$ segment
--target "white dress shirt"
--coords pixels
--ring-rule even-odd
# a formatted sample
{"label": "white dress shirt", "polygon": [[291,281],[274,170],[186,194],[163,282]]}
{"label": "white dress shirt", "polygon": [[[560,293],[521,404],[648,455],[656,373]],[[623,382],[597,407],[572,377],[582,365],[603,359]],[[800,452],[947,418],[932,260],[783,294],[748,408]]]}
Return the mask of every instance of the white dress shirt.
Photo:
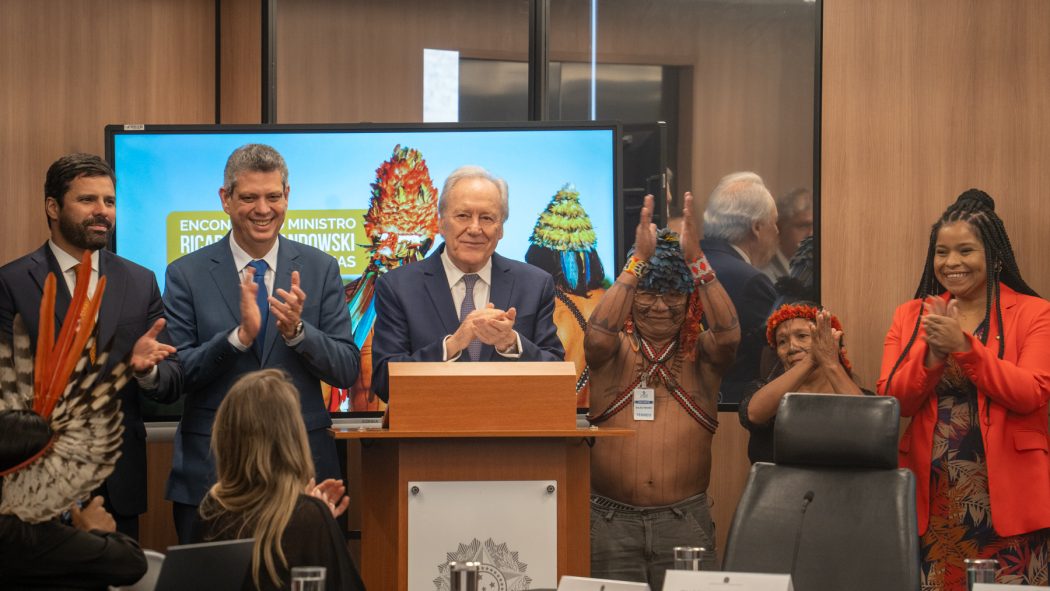
{"label": "white dress shirt", "polygon": [[[264,276],[264,282],[268,297],[272,296],[274,291],[275,273],[278,258],[279,240],[275,241],[273,247],[260,259],[254,258],[239,246],[231,233],[229,242],[235,266],[238,271],[239,279],[243,280],[243,275],[246,271],[254,275],[255,269],[249,265],[255,260],[264,260],[267,264],[267,269]],[[240,326],[234,328],[228,336],[228,342],[239,351],[245,351],[251,346],[242,344],[237,334]],[[295,346],[304,339],[305,331],[291,339],[284,340],[288,346]]]}
{"label": "white dress shirt", "polygon": [[[65,282],[71,295],[74,293],[76,282],[76,272],[75,267],[81,263],[80,259],[68,253],[51,240],[49,239],[48,244],[57,261]],[[99,276],[99,253],[97,250],[92,252],[91,257],[92,270],[87,294],[89,298],[93,296],[98,284]]]}
{"label": "white dress shirt", "polygon": [[[452,262],[445,249],[441,252],[440,257],[450,289],[457,317],[458,318],[461,307],[466,294],[466,286],[462,279],[465,273]],[[475,283],[473,288],[474,310],[480,310],[485,309],[489,302],[490,296],[492,269],[492,261],[490,257],[483,267],[476,272],[478,279]],[[520,358],[521,346],[520,335],[514,330],[516,339],[515,347],[507,352],[496,350],[503,357],[514,359]],[[443,341],[443,360],[448,361],[457,361],[463,351],[450,358],[448,355],[446,342],[453,335],[447,335]]]}

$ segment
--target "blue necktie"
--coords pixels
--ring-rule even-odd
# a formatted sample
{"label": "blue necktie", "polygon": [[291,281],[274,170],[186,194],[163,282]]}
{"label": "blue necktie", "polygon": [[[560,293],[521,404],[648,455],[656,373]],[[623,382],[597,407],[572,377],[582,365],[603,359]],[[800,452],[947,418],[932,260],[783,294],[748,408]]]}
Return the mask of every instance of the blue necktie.
{"label": "blue necktie", "polygon": [[[478,274],[464,274],[462,279],[466,288],[466,293],[461,305],[460,312],[460,321],[465,320],[468,315],[475,310],[475,305],[473,291],[475,285],[479,278]],[[467,350],[470,361],[478,361],[480,357],[482,343],[476,338],[469,343]]]}
{"label": "blue necktie", "polygon": [[263,345],[268,322],[269,309],[268,300],[268,294],[265,282],[265,275],[269,265],[263,260],[254,260],[248,264],[254,269],[253,279],[258,287],[256,298],[261,320],[259,332],[254,341],[253,346],[261,358]]}

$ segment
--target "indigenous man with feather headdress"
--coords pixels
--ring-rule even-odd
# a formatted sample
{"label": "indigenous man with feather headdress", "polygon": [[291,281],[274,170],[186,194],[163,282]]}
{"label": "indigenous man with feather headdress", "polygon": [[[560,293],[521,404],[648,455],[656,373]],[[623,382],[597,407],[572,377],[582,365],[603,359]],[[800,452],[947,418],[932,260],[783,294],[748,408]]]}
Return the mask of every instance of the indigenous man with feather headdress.
{"label": "indigenous man with feather headdress", "polygon": [[[124,430],[119,392],[129,380],[132,368],[126,359],[110,366],[108,349],[96,347],[95,323],[107,278],[100,277],[92,298],[88,298],[91,254],[85,251],[78,272],[77,284],[57,338],[55,334],[56,276],[49,273],[43,281],[35,359],[31,339],[20,314],[13,318],[11,335],[0,335],[0,494],[0,588],[106,589],[108,585],[129,585],[142,577],[148,565],[135,540],[117,531],[114,519],[103,507],[99,495],[79,507],[116,467]],[[72,526],[62,523],[58,517],[68,509],[72,515]]]}
{"label": "indigenous man with feather headdress", "polygon": [[[646,582],[654,589],[661,589],[665,570],[672,565],[674,546],[701,546],[710,551],[705,567],[714,567],[714,534],[706,493],[710,478],[712,441],[717,425],[717,398],[721,379],[732,362],[741,335],[735,309],[701,251],[692,212],[692,195],[686,192],[682,236],[652,225],[653,197],[647,195],[636,232],[635,247],[627,265],[591,315],[585,338],[586,357],[592,373],[591,423],[635,429],[635,437],[596,440],[592,453],[592,558],[591,571],[595,577]],[[702,331],[701,317],[705,317],[710,330]]]}
{"label": "indigenous man with feather headdress", "polygon": [[[104,498],[107,509],[114,515],[118,530],[133,537],[138,537],[138,516],[146,511],[146,434],[140,407],[143,398],[172,403],[181,393],[183,374],[165,330],[164,310],[154,272],[106,250],[115,229],[115,176],[110,166],[96,155],[79,153],[62,156],[49,167],[44,186],[44,210],[50,232],[49,240],[39,248],[0,268],[0,333],[11,336],[14,316],[20,315],[33,344],[47,328],[78,312],[71,305],[71,293],[83,286],[90,297],[101,283],[109,282],[108,296],[96,313],[99,348],[110,347],[113,361],[129,356],[136,377],[118,392],[123,406],[124,433],[119,462],[97,492]],[[52,312],[48,318],[39,313],[47,275],[57,276]]]}

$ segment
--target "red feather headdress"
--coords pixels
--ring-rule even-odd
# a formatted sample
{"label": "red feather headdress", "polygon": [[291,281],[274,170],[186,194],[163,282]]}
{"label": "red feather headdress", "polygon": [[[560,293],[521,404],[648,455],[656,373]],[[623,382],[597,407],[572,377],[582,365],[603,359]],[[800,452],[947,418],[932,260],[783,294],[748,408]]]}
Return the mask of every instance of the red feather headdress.
{"label": "red feather headdress", "polygon": [[[817,315],[821,310],[814,306],[799,304],[783,304],[768,318],[766,336],[767,342],[771,348],[776,349],[775,333],[779,325],[787,320],[799,318],[815,322]],[[844,348],[840,348],[839,355],[842,365],[849,373],[853,369],[845,354]],[[831,315],[830,322],[833,329],[843,331],[841,323],[835,315]]]}

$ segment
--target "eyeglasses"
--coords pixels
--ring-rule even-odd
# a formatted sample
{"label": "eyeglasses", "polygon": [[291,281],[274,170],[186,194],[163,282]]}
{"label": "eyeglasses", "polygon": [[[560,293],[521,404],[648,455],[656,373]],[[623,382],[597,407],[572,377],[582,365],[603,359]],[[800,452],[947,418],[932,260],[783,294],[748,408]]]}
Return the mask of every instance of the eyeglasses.
{"label": "eyeglasses", "polygon": [[640,291],[635,294],[634,303],[642,308],[649,308],[656,304],[656,300],[661,300],[665,306],[673,311],[677,311],[685,307],[687,299],[687,294],[674,292],[670,293],[666,293],[646,292]]}

